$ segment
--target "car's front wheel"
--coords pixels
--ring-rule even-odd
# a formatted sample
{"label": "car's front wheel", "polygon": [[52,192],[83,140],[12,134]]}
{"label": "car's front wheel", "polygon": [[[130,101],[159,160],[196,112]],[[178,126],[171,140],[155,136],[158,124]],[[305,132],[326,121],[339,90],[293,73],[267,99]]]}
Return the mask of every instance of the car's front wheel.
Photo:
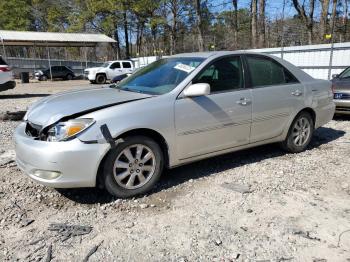
{"label": "car's front wheel", "polygon": [[151,190],[160,177],[163,169],[163,157],[162,150],[156,142],[150,138],[141,136],[134,136],[132,137],[128,137],[109,153],[104,164],[104,183],[108,192],[116,197],[125,198],[146,193]]}
{"label": "car's front wheel", "polygon": [[314,121],[309,113],[304,111],[299,114],[294,120],[291,125],[286,140],[282,143],[282,147],[287,151],[293,153],[297,153],[305,150],[309,144],[311,140],[313,134],[314,128]]}
{"label": "car's front wheel", "polygon": [[96,78],[95,82],[98,84],[105,84],[107,79],[106,80],[106,76],[104,74],[100,74],[96,76]]}

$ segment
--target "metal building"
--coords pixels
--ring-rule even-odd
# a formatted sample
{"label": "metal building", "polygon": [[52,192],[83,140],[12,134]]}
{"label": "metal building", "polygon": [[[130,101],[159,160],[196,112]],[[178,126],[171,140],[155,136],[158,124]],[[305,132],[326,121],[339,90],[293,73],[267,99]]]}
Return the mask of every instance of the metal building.
{"label": "metal building", "polygon": [[[50,56],[50,48],[61,47],[95,48],[99,44],[108,44],[116,42],[115,40],[103,34],[75,33],[38,32],[22,31],[18,31],[0,30],[0,52],[14,68],[15,73],[23,71],[33,71],[39,67],[50,67],[53,65],[58,65],[62,64],[62,61],[68,66],[73,66],[73,71],[81,71],[92,64],[88,62],[89,58],[87,56],[87,51],[85,51],[85,56],[79,61],[71,61],[67,64],[64,60],[52,60]],[[44,47],[47,51],[47,55],[46,59],[37,59],[36,57],[26,58],[13,58],[7,57],[6,50],[7,46],[22,46],[35,48],[38,47]]]}

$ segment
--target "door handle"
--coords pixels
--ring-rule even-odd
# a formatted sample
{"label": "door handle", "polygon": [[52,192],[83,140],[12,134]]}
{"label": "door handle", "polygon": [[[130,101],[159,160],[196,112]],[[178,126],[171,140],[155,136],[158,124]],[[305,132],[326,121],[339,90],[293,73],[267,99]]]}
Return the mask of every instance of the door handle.
{"label": "door handle", "polygon": [[295,96],[301,96],[302,94],[303,93],[299,90],[296,90],[291,93],[291,94]]}
{"label": "door handle", "polygon": [[251,100],[243,97],[244,98],[239,99],[241,100],[236,101],[237,104],[245,106],[251,103]]}

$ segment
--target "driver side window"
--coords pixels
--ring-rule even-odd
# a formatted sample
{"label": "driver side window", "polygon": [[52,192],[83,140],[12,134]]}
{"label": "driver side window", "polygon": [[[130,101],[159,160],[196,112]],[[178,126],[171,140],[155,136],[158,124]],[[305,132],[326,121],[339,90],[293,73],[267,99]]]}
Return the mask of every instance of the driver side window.
{"label": "driver side window", "polygon": [[220,92],[224,92],[237,89],[240,89],[244,87],[243,72],[241,60],[239,56],[234,57],[226,57],[221,59],[214,62],[210,65],[196,77],[193,81],[193,83],[208,83],[211,88],[211,93]]}
{"label": "driver side window", "polygon": [[110,69],[122,68],[121,67],[119,62],[117,62],[113,63],[110,67]]}

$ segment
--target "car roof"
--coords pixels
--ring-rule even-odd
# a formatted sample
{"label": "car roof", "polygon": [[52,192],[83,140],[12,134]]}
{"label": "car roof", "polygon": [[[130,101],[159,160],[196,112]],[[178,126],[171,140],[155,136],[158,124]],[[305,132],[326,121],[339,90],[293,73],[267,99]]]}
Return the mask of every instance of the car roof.
{"label": "car roof", "polygon": [[313,78],[309,75],[303,71],[287,61],[280,58],[279,57],[264,53],[248,51],[239,50],[235,51],[219,51],[201,52],[187,53],[177,54],[170,57],[180,57],[178,58],[185,57],[195,57],[207,59],[209,58],[212,59],[218,58],[222,56],[229,55],[241,55],[246,54],[255,55],[259,55],[274,59],[288,69],[293,75],[297,77],[299,81],[313,81]]}
{"label": "car roof", "polygon": [[[184,53],[177,54],[172,56],[173,57],[194,57],[207,58],[215,56],[231,55],[236,54],[260,54],[258,53],[242,51],[238,50],[239,51],[214,51],[202,52]],[[262,54],[265,55],[267,54]]]}

